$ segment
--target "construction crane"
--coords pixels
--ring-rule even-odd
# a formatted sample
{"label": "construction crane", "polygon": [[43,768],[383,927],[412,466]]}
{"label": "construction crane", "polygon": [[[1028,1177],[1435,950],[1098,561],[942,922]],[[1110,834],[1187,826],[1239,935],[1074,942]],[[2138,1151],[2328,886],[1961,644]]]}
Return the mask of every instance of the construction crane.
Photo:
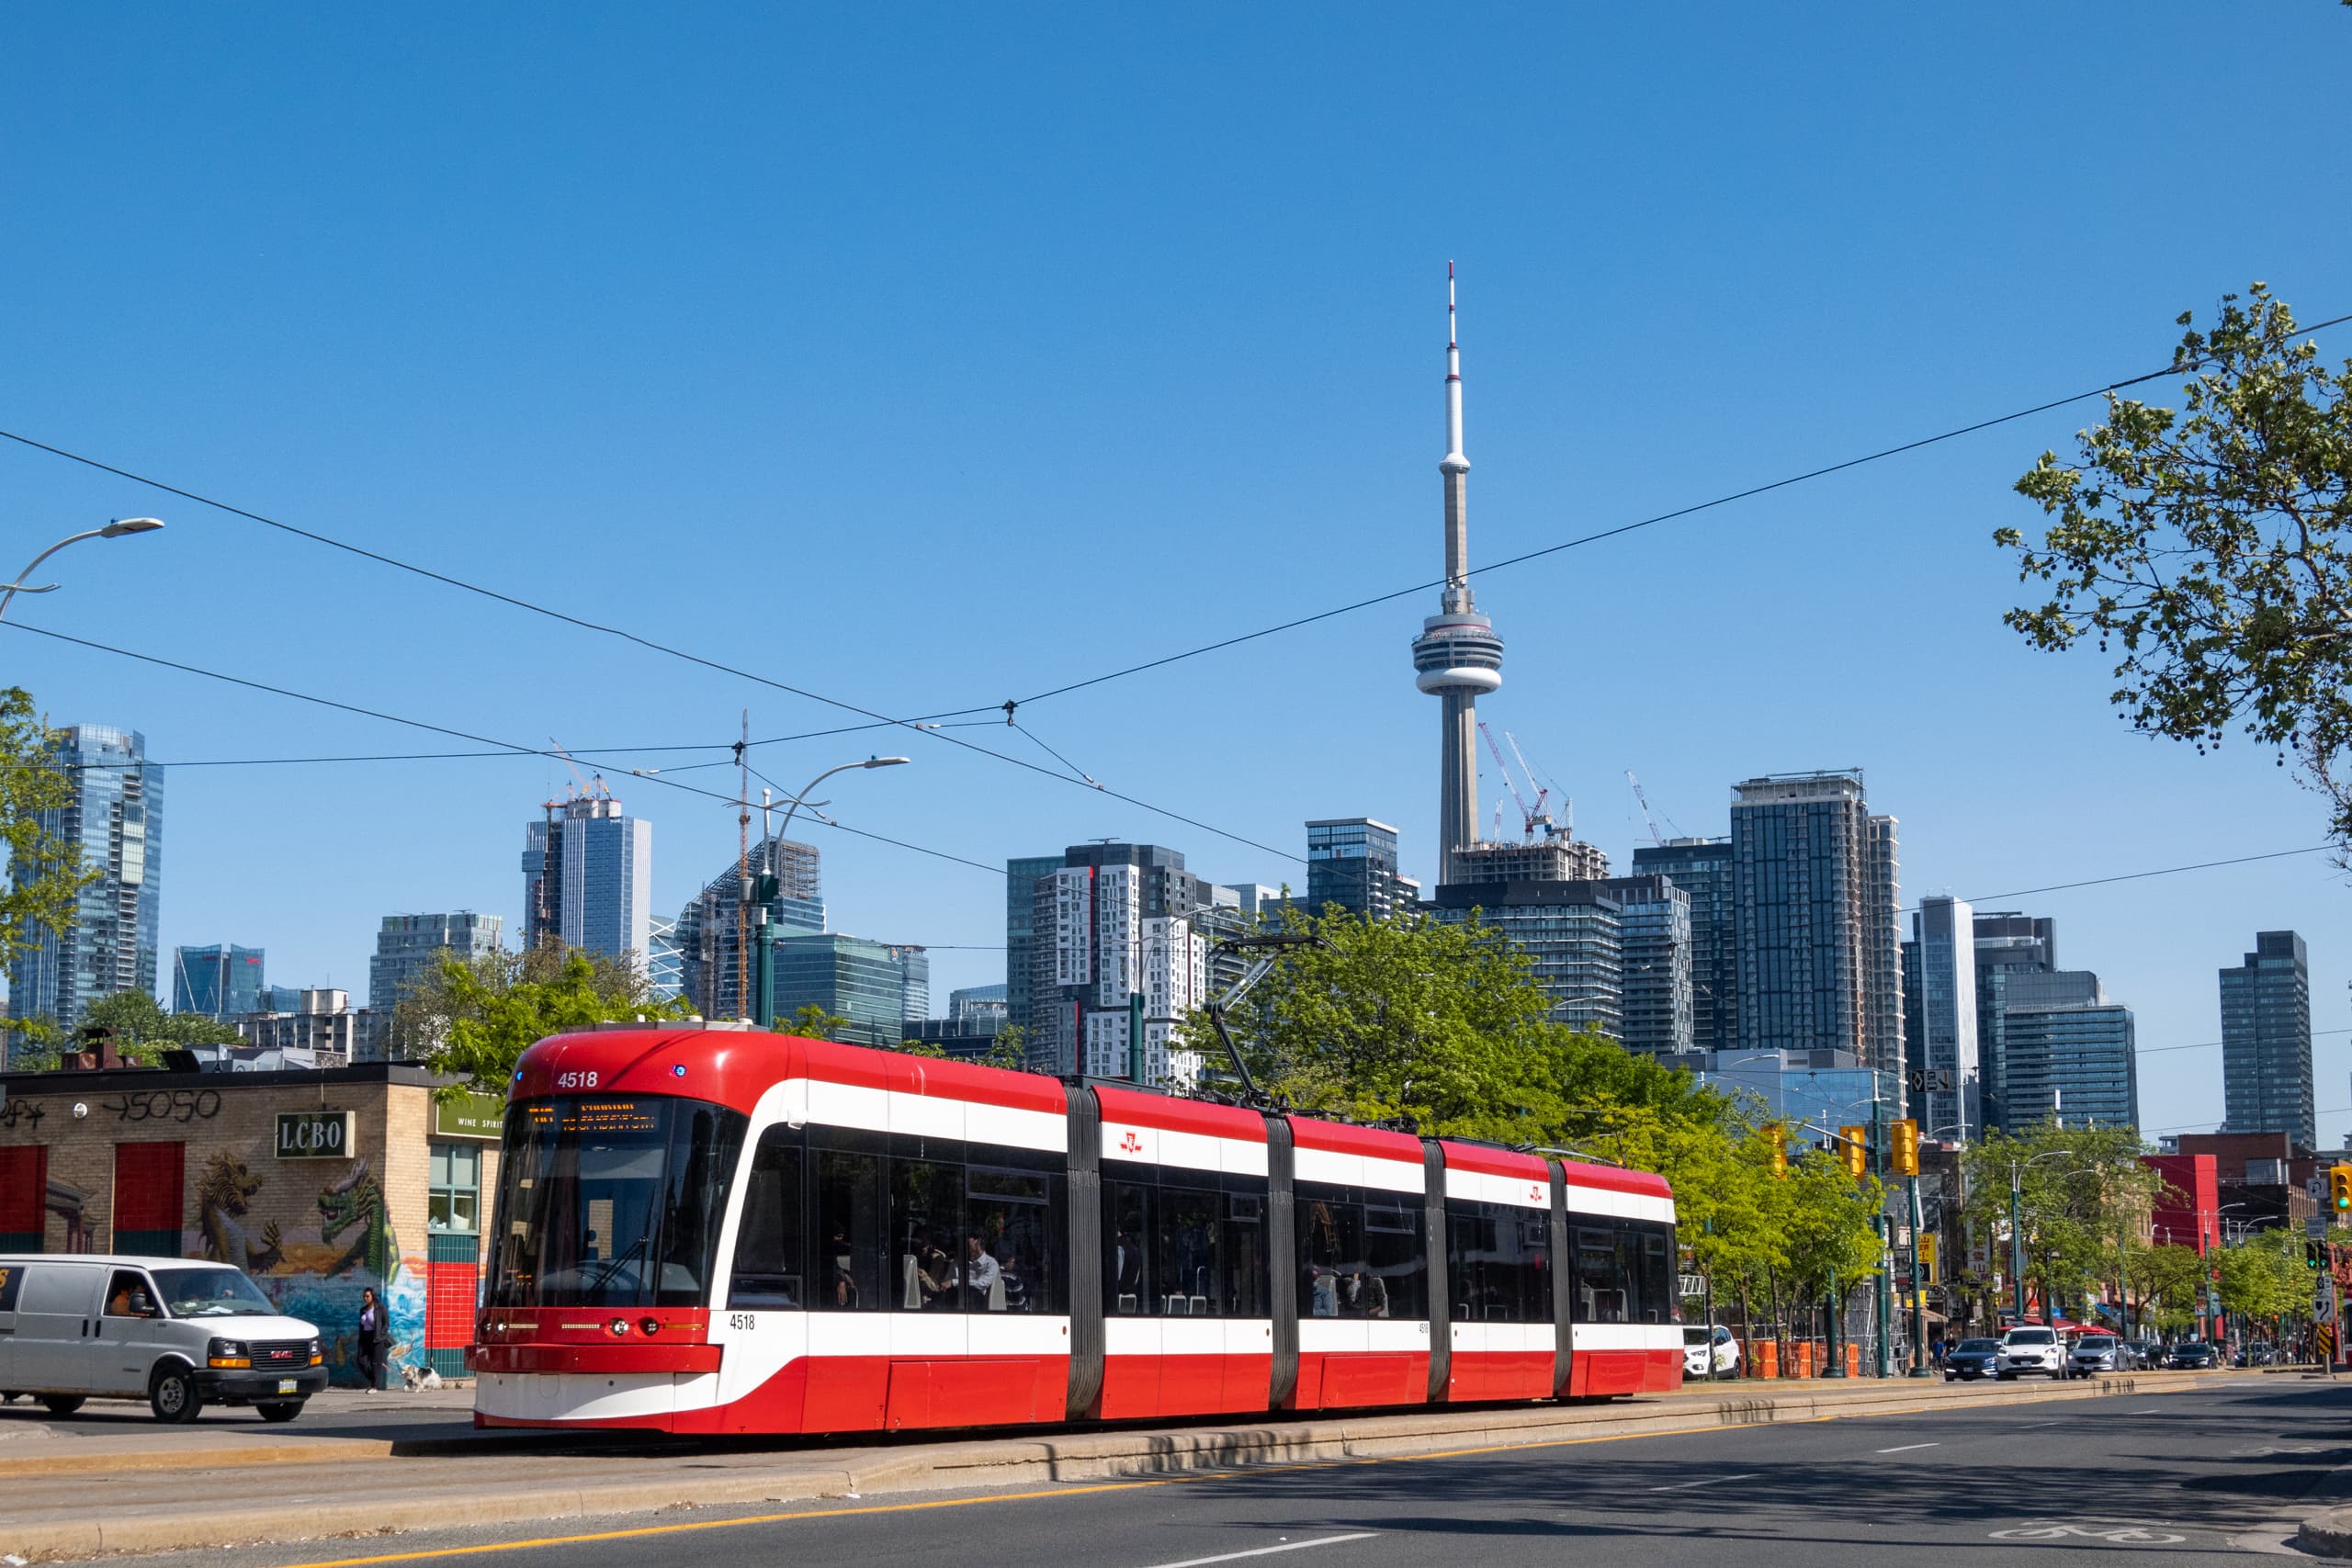
{"label": "construction crane", "polygon": [[[1532,786],[1537,784],[1537,773],[1525,757],[1513,733],[1506,730],[1505,739]],[[1543,813],[1545,801],[1553,791],[1553,784],[1548,776],[1540,787],[1535,806],[1536,816],[1549,827],[1550,818]],[[1573,801],[1562,791],[1563,801],[1567,828],[1573,831]],[[1532,825],[1529,836],[1533,837]]]}
{"label": "construction crane", "polygon": [[1646,794],[1634,772],[1629,769],[1624,772],[1634,797],[1642,811],[1654,844],[1662,845],[1667,841],[1660,830],[1659,821],[1646,797]]}
{"label": "construction crane", "polygon": [[[1511,774],[1501,750],[1487,723],[1482,720],[1476,725],[1496,761],[1505,785],[1522,818],[1523,837],[1531,840],[1535,837],[1537,822],[1543,818],[1543,807],[1548,791],[1540,791],[1534,805],[1531,807]],[[1499,802],[1497,816],[1499,824]],[[1532,773],[1529,781],[1532,786]]]}

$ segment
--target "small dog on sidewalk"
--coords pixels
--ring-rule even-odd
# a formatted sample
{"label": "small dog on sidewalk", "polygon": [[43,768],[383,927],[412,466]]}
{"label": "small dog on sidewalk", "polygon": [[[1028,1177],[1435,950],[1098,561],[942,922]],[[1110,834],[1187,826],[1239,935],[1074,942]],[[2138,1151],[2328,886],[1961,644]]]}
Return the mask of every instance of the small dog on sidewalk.
{"label": "small dog on sidewalk", "polygon": [[400,1369],[404,1388],[408,1392],[437,1390],[443,1386],[443,1381],[437,1371],[429,1369],[422,1371],[413,1365],[404,1365]]}

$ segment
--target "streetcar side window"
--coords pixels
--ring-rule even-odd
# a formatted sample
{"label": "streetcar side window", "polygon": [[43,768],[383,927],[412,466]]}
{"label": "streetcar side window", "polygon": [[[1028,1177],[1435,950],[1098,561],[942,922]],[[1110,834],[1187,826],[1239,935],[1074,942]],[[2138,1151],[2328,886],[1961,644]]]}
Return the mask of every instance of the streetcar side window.
{"label": "streetcar side window", "polygon": [[966,1310],[978,1313],[1057,1313],[1065,1310],[1064,1261],[1067,1250],[1064,1209],[1067,1179],[1060,1155],[973,1145],[966,1173],[965,1253],[960,1266]]}
{"label": "streetcar side window", "polygon": [[887,1230],[882,1182],[883,1160],[868,1146],[880,1145],[879,1134],[812,1127],[809,1137],[815,1201],[809,1235],[814,1240],[815,1309],[826,1311],[882,1311],[890,1305],[883,1285]]}
{"label": "streetcar side window", "polygon": [[1672,1322],[1677,1306],[1673,1229],[1665,1224],[1577,1216],[1572,1232],[1575,1279],[1574,1314],[1581,1322],[1663,1324]]}
{"label": "streetcar side window", "polygon": [[1427,1261],[1421,1230],[1422,1207],[1418,1196],[1305,1181],[1296,1184],[1297,1254],[1302,1316],[1418,1319],[1426,1316]]}
{"label": "streetcar side window", "polygon": [[1102,1248],[1105,1309],[1107,1315],[1260,1317],[1269,1316],[1270,1275],[1265,1239],[1266,1180],[1254,1177],[1114,1160],[1104,1162]]}
{"label": "streetcar side window", "polygon": [[960,1262],[967,1247],[960,1225],[963,1174],[960,1162],[893,1158],[889,1168],[893,1310],[946,1312],[963,1310]]}
{"label": "streetcar side window", "polygon": [[797,1130],[779,1125],[767,1128],[757,1145],[746,1182],[727,1304],[733,1310],[801,1310],[808,1303],[804,1286],[803,1166],[802,1134]]}
{"label": "streetcar side window", "polygon": [[1541,1323],[1552,1320],[1548,1221],[1544,1212],[1498,1203],[1449,1199],[1446,1203],[1449,1280],[1456,1322]]}

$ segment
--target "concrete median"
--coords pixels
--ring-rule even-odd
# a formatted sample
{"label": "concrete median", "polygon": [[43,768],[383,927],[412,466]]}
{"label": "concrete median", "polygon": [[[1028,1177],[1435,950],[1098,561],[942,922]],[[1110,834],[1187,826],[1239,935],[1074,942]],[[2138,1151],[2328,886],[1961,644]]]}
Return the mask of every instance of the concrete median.
{"label": "concrete median", "polygon": [[[249,1468],[267,1442],[260,1438],[176,1450],[179,1460],[106,1467],[104,1451],[1,1459],[0,1548],[33,1561],[622,1516],[691,1507],[800,1504],[894,1492],[1013,1486],[1420,1455],[1940,1409],[2187,1390],[2207,1381],[2195,1373],[2139,1373],[2044,1385],[1861,1381],[1695,1385],[1675,1395],[1597,1404],[1451,1408],[1388,1414],[1042,1433],[847,1447],[707,1445],[629,1452],[566,1437],[564,1448],[435,1442],[433,1453],[403,1455],[397,1441],[329,1438],[300,1443],[259,1477]],[[44,1473],[64,1484],[40,1489],[23,1484]],[[71,1470],[32,1469],[52,1461],[72,1461]]]}

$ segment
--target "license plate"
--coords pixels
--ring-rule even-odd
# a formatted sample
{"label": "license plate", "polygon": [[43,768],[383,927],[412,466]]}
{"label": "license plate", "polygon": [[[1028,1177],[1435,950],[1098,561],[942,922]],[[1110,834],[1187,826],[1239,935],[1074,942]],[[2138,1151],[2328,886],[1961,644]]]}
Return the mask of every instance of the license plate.
{"label": "license plate", "polygon": [[296,1392],[298,1386],[297,1380],[291,1379],[280,1379],[277,1384],[277,1392],[282,1394],[289,1394]]}

